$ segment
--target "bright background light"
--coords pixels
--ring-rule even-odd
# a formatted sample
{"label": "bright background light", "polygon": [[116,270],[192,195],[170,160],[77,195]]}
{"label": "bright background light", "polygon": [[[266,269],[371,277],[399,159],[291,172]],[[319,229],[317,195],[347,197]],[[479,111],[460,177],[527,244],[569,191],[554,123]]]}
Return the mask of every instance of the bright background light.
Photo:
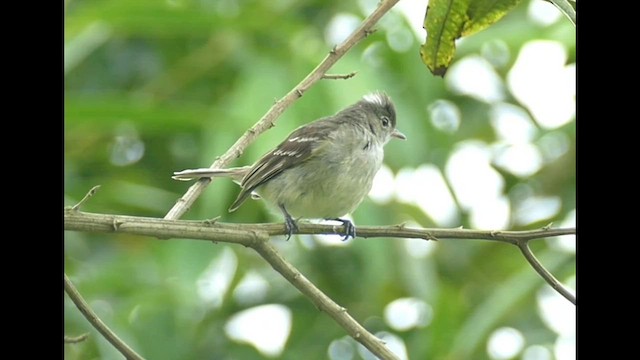
{"label": "bright background light", "polygon": [[284,306],[275,304],[262,305],[239,312],[230,319],[225,327],[226,334],[235,341],[246,342],[252,345],[262,354],[269,357],[276,357],[281,354],[291,329],[291,310]]}

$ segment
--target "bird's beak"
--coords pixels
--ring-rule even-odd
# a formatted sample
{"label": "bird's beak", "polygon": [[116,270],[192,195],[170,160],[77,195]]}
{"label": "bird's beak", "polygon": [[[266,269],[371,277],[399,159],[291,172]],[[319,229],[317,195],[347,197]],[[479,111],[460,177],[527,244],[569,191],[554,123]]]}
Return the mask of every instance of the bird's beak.
{"label": "bird's beak", "polygon": [[391,135],[391,136],[402,140],[406,140],[407,138],[403,133],[396,129],[394,129]]}

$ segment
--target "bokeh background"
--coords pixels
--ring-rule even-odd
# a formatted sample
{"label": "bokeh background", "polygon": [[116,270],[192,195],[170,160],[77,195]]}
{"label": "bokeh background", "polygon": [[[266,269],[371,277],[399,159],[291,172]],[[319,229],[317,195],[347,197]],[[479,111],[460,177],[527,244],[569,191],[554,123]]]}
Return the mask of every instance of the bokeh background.
{"label": "bokeh background", "polygon": [[[575,225],[575,27],[550,4],[541,0],[522,1],[510,14],[490,28],[458,42],[457,56],[445,79],[433,77],[419,58],[419,47],[425,36],[422,26],[426,1],[403,0],[379,22],[378,30],[348,53],[329,73],[358,73],[352,80],[322,80],[282,115],[276,126],[258,139],[233,165],[249,165],[298,126],[341,109],[372,90],[385,90],[396,102],[399,129],[409,136],[407,141],[392,141],[386,148],[385,164],[368,199],[352,215],[356,225],[408,224],[412,226],[518,230]],[[65,153],[64,176],[65,204],[76,204],[93,185],[103,185],[98,194],[83,206],[83,211],[157,217],[163,217],[190,184],[171,180],[172,171],[209,165],[301,79],[376,6],[377,0],[255,1],[229,0],[66,0],[65,5]],[[533,271],[515,247],[486,241],[383,239],[356,239],[343,242],[337,236],[294,236],[289,242],[278,236],[271,240],[293,265],[405,359],[575,359],[575,307],[555,292]],[[99,316],[134,349],[148,359],[372,359],[371,355],[252,252],[244,247],[187,240],[160,241],[139,236],[64,232],[65,271]],[[259,201],[249,201],[231,215],[226,210],[239,191],[231,181],[221,180],[210,186],[183,219],[208,219],[218,216],[225,222],[282,222]],[[64,332],[71,337],[90,332],[89,340],[64,346],[65,359],[118,359],[122,357],[88,323],[65,295]],[[540,260],[567,286],[575,290],[575,236],[534,241],[533,248]]]}

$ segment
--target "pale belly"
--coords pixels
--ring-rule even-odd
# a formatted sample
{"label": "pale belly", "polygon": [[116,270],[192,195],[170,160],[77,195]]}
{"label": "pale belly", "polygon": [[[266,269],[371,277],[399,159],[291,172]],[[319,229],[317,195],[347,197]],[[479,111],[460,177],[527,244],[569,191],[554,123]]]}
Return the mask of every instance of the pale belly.
{"label": "pale belly", "polygon": [[382,154],[364,154],[368,156],[353,157],[349,162],[344,160],[320,166],[311,162],[297,168],[288,170],[258,189],[258,193],[270,202],[277,205],[282,204],[293,218],[338,218],[354,211],[371,189],[373,178],[380,167],[382,162]]}

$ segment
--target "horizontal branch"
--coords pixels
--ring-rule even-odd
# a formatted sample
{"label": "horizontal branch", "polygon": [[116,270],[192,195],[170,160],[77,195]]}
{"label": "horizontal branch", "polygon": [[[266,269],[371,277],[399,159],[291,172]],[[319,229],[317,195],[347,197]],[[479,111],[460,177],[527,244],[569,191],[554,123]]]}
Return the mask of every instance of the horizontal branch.
{"label": "horizontal branch", "polygon": [[[97,214],[70,210],[66,209],[64,216],[64,224],[65,230],[70,230],[94,232],[119,232],[150,236],[162,239],[175,238],[182,238],[233,243],[249,246],[255,241],[256,233],[264,233],[268,236],[286,235],[287,231],[283,223],[248,224],[216,222],[218,221],[176,220],[120,215]],[[357,226],[357,237],[368,238],[384,237],[389,238],[416,238],[428,240],[454,239],[496,241],[517,245],[522,241],[539,239],[550,237],[576,234],[575,228],[544,228],[536,230],[516,231],[497,231],[462,229],[458,228],[448,229],[414,228],[401,225],[390,226]],[[301,221],[298,225],[300,234],[328,234],[345,235],[343,225],[312,224]]]}
{"label": "horizontal branch", "polygon": [[[64,210],[64,229],[90,232],[125,233],[150,236],[162,239],[173,238],[188,238],[239,244],[249,247],[257,252],[278,272],[288,281],[313,302],[316,307],[330,316],[354,338],[378,357],[385,360],[399,360],[399,358],[385,346],[384,342],[369,332],[348,314],[347,310],[335,302],[319,289],[278,253],[269,240],[270,236],[267,227],[283,233],[285,227],[281,224],[270,224],[262,229],[258,226],[242,229],[234,224],[224,224],[213,221],[197,221],[173,220],[128,216],[85,213],[69,208]],[[326,229],[333,229],[329,225]]]}
{"label": "horizontal branch", "polygon": [[[283,223],[261,224],[235,224],[218,222],[217,219],[200,221],[188,220],[170,220],[155,218],[120,215],[112,215],[81,212],[67,207],[64,211],[64,229],[89,232],[124,233],[149,236],[161,239],[178,238],[203,240],[239,244],[251,248],[260,254],[271,266],[315,304],[317,308],[327,313],[355,339],[381,359],[398,359],[377,337],[370,333],[348,314],[346,310],[327,296],[281,256],[277,252],[269,240],[271,236],[285,235],[287,231]],[[371,238],[375,237],[396,238],[418,238],[427,240],[450,239],[479,240],[495,241],[512,244],[521,248],[529,241],[549,237],[576,234],[575,228],[554,229],[546,227],[537,230],[517,231],[489,231],[462,229],[435,229],[411,228],[400,224],[390,226],[359,226],[357,231],[358,237]],[[299,234],[343,234],[343,225],[314,224],[299,222]],[[560,285],[536,260],[532,265],[556,290],[575,304],[575,297]]]}

